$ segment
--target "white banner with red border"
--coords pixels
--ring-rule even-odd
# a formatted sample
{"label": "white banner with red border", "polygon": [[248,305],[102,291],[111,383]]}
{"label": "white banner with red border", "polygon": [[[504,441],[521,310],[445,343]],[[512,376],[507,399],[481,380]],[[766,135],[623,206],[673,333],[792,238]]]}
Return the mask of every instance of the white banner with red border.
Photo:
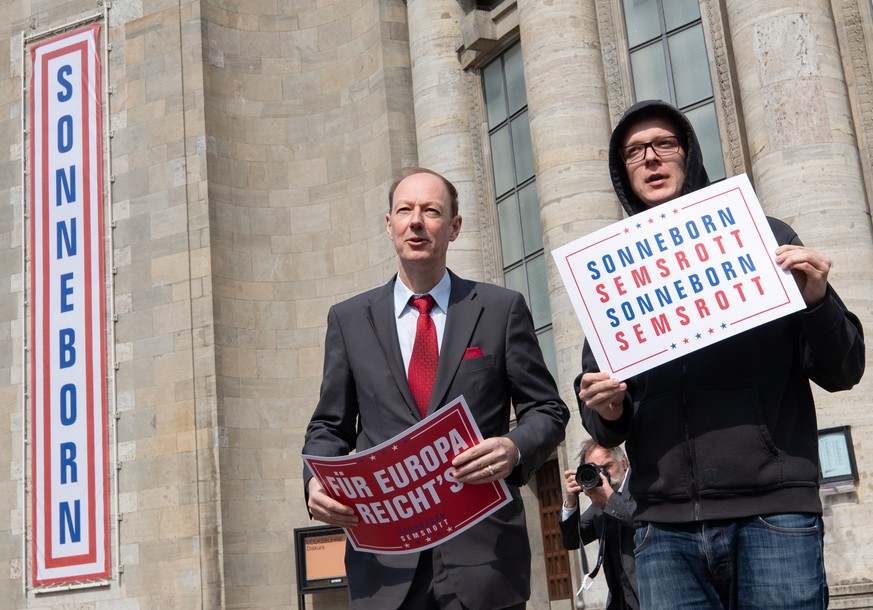
{"label": "white banner with red border", "polygon": [[108,482],[107,379],[103,196],[103,168],[100,58],[97,47],[100,25],[94,24],[35,43],[30,48],[32,75],[29,92],[31,224],[30,248],[31,491],[33,584],[39,586],[103,579],[110,575]]}
{"label": "white banner with red border", "polygon": [[600,370],[621,380],[806,307],[792,274],[775,264],[777,242],[747,176],[742,174],[634,215],[553,250],[552,254]]}

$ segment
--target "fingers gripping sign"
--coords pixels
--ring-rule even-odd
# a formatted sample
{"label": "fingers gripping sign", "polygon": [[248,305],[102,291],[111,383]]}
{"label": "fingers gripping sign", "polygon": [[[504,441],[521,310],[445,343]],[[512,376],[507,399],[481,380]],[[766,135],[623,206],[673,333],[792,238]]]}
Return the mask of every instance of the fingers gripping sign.
{"label": "fingers gripping sign", "polygon": [[608,373],[598,372],[590,372],[583,375],[578,398],[589,408],[595,411],[604,419],[615,421],[623,414],[623,405],[627,384],[611,377]]}
{"label": "fingers gripping sign", "polygon": [[309,480],[308,487],[309,494],[308,507],[311,514],[314,518],[327,524],[343,527],[355,527],[358,523],[358,518],[353,509],[333,499],[326,493],[317,479],[314,477]]}
{"label": "fingers gripping sign", "polygon": [[518,448],[513,441],[505,437],[492,437],[461,453],[453,459],[452,465],[455,469],[455,478],[462,483],[484,483],[504,479],[512,472],[519,460]]}
{"label": "fingers gripping sign", "polygon": [[820,303],[825,297],[829,271],[833,264],[831,260],[820,251],[802,246],[784,245],[776,249],[776,261],[783,269],[791,272],[797,284],[805,303],[809,306],[814,306]]}

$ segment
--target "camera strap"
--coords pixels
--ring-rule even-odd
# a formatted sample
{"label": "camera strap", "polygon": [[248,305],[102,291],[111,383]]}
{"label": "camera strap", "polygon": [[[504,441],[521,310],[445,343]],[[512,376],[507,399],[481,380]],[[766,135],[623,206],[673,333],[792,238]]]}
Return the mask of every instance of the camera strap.
{"label": "camera strap", "polygon": [[[595,566],[584,577],[579,590],[576,594],[578,597],[583,591],[587,591],[593,583],[593,580],[598,573],[602,563],[604,551],[604,543],[607,526],[606,518],[604,514],[604,520],[598,543],[598,556]],[[581,521],[578,526],[581,530]]]}

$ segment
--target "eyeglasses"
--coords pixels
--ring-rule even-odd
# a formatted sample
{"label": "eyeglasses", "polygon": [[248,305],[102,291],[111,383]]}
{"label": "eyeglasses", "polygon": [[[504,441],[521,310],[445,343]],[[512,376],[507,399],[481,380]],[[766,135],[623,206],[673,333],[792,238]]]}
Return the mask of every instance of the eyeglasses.
{"label": "eyeglasses", "polygon": [[663,136],[649,142],[635,144],[625,147],[621,151],[621,156],[625,164],[634,164],[645,160],[647,150],[650,146],[657,157],[669,156],[678,153],[680,146],[678,137],[674,136]]}

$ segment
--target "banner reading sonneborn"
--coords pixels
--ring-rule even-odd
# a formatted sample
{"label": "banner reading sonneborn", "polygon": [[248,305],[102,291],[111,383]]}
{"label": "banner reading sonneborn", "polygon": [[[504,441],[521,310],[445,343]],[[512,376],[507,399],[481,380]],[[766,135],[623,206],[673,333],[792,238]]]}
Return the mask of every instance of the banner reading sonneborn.
{"label": "banner reading sonneborn", "polygon": [[342,503],[353,508],[359,519],[359,526],[344,529],[351,544],[358,551],[402,554],[422,551],[442,543],[466,530],[512,500],[509,489],[503,480],[479,484],[464,484],[454,479],[451,461],[457,455],[483,440],[464,398],[461,396],[399,435],[371,449],[346,456],[334,457],[303,456],[304,461],[327,493]]}
{"label": "banner reading sonneborn", "polygon": [[29,92],[31,222],[30,243],[31,360],[32,556],[34,586],[106,578],[110,572],[106,404],[106,338],[104,247],[100,60],[97,48],[99,25],[89,25],[31,46],[32,76]]}
{"label": "banner reading sonneborn", "polygon": [[783,270],[774,262],[777,243],[745,173],[652,208],[553,250],[553,255],[600,370],[623,380],[673,359],[806,307],[791,273]]}

